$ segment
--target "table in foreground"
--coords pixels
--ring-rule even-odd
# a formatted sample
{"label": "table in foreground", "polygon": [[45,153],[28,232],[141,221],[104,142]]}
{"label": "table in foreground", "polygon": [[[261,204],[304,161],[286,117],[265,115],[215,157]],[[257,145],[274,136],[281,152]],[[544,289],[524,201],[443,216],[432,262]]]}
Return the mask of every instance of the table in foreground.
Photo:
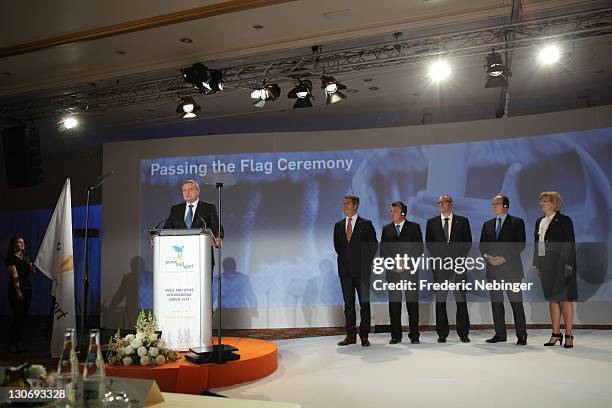
{"label": "table in foreground", "polygon": [[179,408],[186,407],[191,408],[197,406],[204,406],[212,408],[301,408],[301,405],[296,403],[278,402],[251,400],[225,398],[173,393],[164,392],[162,394],[165,401],[151,406],[156,408],[175,407]]}

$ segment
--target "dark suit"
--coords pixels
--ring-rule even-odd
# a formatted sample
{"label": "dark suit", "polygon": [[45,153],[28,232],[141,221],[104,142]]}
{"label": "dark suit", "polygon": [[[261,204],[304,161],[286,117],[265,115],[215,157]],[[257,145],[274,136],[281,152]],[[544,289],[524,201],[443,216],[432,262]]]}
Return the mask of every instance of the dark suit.
{"label": "dark suit", "polygon": [[[573,223],[570,217],[557,212],[551,221],[545,235],[545,256],[538,256],[539,227],[543,216],[536,221],[534,236],[534,250],[533,265],[537,267],[539,271],[545,298],[550,301],[572,301],[577,299],[576,264],[576,253]],[[572,267],[572,273],[566,274],[566,266]]]}
{"label": "dark suit", "polygon": [[[489,281],[521,282],[524,276],[521,254],[525,247],[525,227],[523,219],[507,214],[497,237],[495,230],[498,216],[483,223],[480,240],[480,252],[485,256],[502,256],[506,262],[497,266],[487,263],[486,276]],[[507,337],[503,294],[502,290],[492,290],[490,294],[492,310],[496,336],[503,338]],[[508,290],[506,294],[511,304],[515,324],[516,336],[521,338],[526,336],[526,322],[522,299],[522,292],[515,292]]]}
{"label": "dark suit", "polygon": [[[416,258],[420,257],[423,252],[423,240],[420,226],[416,223],[406,220],[398,236],[393,222],[384,226],[381,235],[380,255],[385,258],[394,257],[398,254],[402,255],[407,254],[409,257]],[[413,275],[411,271],[397,272],[393,270],[386,272],[387,282],[400,282],[403,280],[413,282],[416,286],[414,291],[405,290],[406,303],[409,317],[409,338],[419,340],[419,327],[418,280],[418,269]],[[389,291],[389,311],[391,327],[391,337],[394,339],[402,339],[402,334],[401,319],[402,291]]]}
{"label": "dark suit", "polygon": [[356,338],[356,327],[355,292],[357,292],[360,306],[360,335],[363,339],[369,335],[371,321],[370,298],[370,286],[371,264],[378,248],[375,230],[371,221],[358,216],[355,222],[350,242],[347,240],[346,229],[347,218],[343,218],[334,225],[334,247],[337,254],[338,272],[343,294],[347,336]]}
{"label": "dark suit", "polygon": [[[207,227],[211,229],[215,239],[219,233],[219,220],[217,210],[215,205],[211,203],[203,201],[198,201],[191,227],[191,229],[202,229],[204,225],[203,219]],[[185,222],[185,212],[187,204],[184,202],[171,207],[170,213],[165,223],[163,228],[168,229],[187,229],[187,226]],[[215,262],[213,253],[211,261],[211,265],[214,267]],[[221,226],[221,238],[224,238],[224,233],[223,226]]]}
{"label": "dark suit", "polygon": [[[191,227],[191,229],[201,229],[203,226],[203,219],[206,223],[206,226],[211,229],[216,238],[219,233],[219,220],[217,210],[215,205],[211,203],[203,201],[198,201]],[[171,207],[170,213],[165,223],[163,228],[168,229],[187,229],[185,221],[186,205],[188,205],[184,202]],[[221,225],[221,238],[223,238],[224,234],[223,228]]]}
{"label": "dark suit", "polygon": [[[472,235],[468,218],[453,213],[452,226],[450,230],[450,239],[447,243],[440,215],[429,219],[426,226],[426,246],[431,256],[444,258],[449,257],[453,258],[466,257],[471,249]],[[459,337],[468,336],[470,324],[466,301],[466,294],[464,290],[453,290],[457,307],[456,318],[456,329]],[[439,337],[448,337],[449,327],[446,306],[448,291],[442,290],[436,292],[436,329]],[[465,273],[459,275],[453,271],[439,270],[434,269],[433,273],[434,281],[439,283],[446,282],[460,282],[465,281]]]}

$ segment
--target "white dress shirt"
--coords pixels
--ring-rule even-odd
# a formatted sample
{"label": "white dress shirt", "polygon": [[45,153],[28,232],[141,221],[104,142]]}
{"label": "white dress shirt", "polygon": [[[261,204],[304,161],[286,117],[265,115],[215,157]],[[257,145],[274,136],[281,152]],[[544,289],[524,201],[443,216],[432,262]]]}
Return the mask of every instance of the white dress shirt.
{"label": "white dress shirt", "polygon": [[538,233],[538,256],[545,256],[545,237],[547,230],[549,226],[556,214],[556,212],[549,216],[545,216],[545,217],[541,219],[539,226]]}
{"label": "white dress shirt", "polygon": [[[356,215],[358,214],[354,214],[351,218],[351,231],[355,232],[354,231],[355,229],[356,220],[358,216]],[[345,231],[346,231],[348,224],[349,217],[346,217],[345,222]]]}
{"label": "white dress shirt", "polygon": [[192,224],[195,217],[196,211],[199,200],[194,201],[196,202],[190,203],[186,202],[186,205],[183,219],[185,220],[189,211],[189,205],[193,205],[192,210],[193,217],[192,220]]}
{"label": "white dress shirt", "polygon": [[453,214],[452,211],[448,217],[445,217],[442,213],[440,216],[441,218],[442,226],[444,229],[444,219],[447,218],[448,218],[449,236],[449,242],[452,232],[452,226]]}

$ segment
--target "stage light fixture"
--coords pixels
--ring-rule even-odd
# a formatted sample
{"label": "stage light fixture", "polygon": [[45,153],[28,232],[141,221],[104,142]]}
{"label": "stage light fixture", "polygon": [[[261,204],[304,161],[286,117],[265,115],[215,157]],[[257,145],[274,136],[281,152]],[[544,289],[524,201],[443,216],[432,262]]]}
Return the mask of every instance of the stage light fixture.
{"label": "stage light fixture", "polygon": [[451,72],[449,65],[444,61],[440,60],[435,62],[430,65],[428,73],[429,76],[432,81],[437,82],[441,81],[449,77]]}
{"label": "stage light fixture", "polygon": [[545,65],[550,65],[558,62],[560,58],[560,51],[558,46],[554,45],[548,45],[544,47],[539,51],[538,59],[541,63]]}
{"label": "stage light fixture", "polygon": [[68,115],[68,116],[63,117],[61,121],[58,124],[58,130],[62,132],[64,131],[71,130],[75,129],[79,127],[79,121],[76,117],[72,115]]}
{"label": "stage light fixture", "polygon": [[300,80],[292,90],[288,93],[287,97],[291,99],[297,99],[293,107],[294,108],[298,108],[313,107],[312,102],[309,100],[313,97],[312,94],[312,82],[308,80]]}
{"label": "stage light fixture", "polygon": [[504,64],[502,56],[494,51],[486,57],[484,63],[484,67],[486,72],[488,76],[485,86],[485,88],[503,87],[508,85],[507,79],[511,74],[508,68]]}
{"label": "stage light fixture", "polygon": [[207,68],[203,63],[195,63],[190,67],[182,69],[183,76],[186,82],[194,85],[194,87],[198,89],[200,93],[208,94],[212,94],[223,90],[223,78],[222,71]]}
{"label": "stage light fixture", "polygon": [[197,116],[197,112],[201,110],[201,106],[196,103],[192,97],[183,97],[177,107],[176,112],[178,113],[182,113],[181,118],[185,119],[188,118],[192,118]]}
{"label": "stage light fixture", "polygon": [[325,90],[326,98],[326,104],[330,104],[335,103],[342,100],[346,98],[346,95],[345,95],[339,91],[344,90],[348,89],[346,86],[340,83],[330,76],[321,76],[321,87]]}
{"label": "stage light fixture", "polygon": [[65,128],[69,130],[70,129],[72,129],[78,126],[79,122],[78,121],[75,117],[66,117],[63,121]]}
{"label": "stage light fixture", "polygon": [[263,107],[267,101],[272,101],[277,99],[280,95],[281,91],[280,87],[276,84],[272,84],[270,85],[266,85],[261,88],[253,90],[251,94],[251,98],[257,100],[252,104],[257,107]]}

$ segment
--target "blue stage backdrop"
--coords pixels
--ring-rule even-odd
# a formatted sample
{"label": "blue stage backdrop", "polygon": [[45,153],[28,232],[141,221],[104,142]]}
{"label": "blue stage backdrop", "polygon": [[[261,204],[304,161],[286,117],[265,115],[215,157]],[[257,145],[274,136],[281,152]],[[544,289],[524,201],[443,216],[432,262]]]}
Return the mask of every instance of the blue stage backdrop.
{"label": "blue stage backdrop", "polygon": [[[456,213],[469,217],[474,241],[478,240],[483,221],[492,218],[490,199],[501,192],[511,197],[510,213],[525,218],[528,241],[533,241],[534,222],[540,215],[539,192],[551,190],[560,191],[566,202],[562,212],[573,218],[578,242],[601,243],[595,249],[586,244],[579,252],[579,262],[586,266],[593,251],[603,251],[599,264],[578,268],[580,300],[612,300],[612,273],[608,271],[607,254],[612,230],[610,181],[612,174],[612,129],[598,129],[581,132],[453,144],[361,150],[222,155],[153,158],[141,161],[140,225],[143,230],[153,226],[168,216],[171,205],[181,202],[180,183],[186,179],[199,179],[202,188],[201,199],[217,203],[215,187],[202,185],[201,178],[211,173],[232,172],[237,184],[224,190],[223,221],[226,237],[224,252],[224,307],[284,307],[340,305],[342,300],[337,277],[336,258],[332,241],[333,224],[342,218],[342,198],[347,193],[358,195],[362,201],[358,214],[372,220],[380,238],[381,226],[389,222],[389,204],[397,199],[408,203],[408,218],[419,223],[424,232],[426,219],[438,214],[436,202],[440,194],[447,193],[453,195]],[[140,249],[144,265],[140,286],[140,307],[152,308],[152,252],[143,236]],[[526,295],[527,300],[542,300],[540,289]],[[472,294],[472,300],[489,301],[488,294]],[[523,255],[525,264],[530,265],[531,254],[527,249]],[[538,282],[531,271],[527,271],[525,280]]]}

